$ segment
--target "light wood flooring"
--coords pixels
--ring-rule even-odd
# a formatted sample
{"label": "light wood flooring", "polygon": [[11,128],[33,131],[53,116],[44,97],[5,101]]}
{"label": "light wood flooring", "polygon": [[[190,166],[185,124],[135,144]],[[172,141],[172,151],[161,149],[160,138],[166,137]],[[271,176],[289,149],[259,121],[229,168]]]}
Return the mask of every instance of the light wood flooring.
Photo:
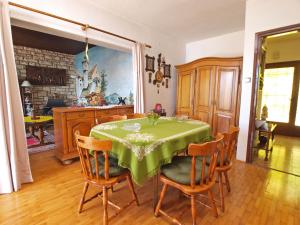
{"label": "light wood flooring", "polygon": [[265,151],[261,150],[257,152],[255,152],[254,157],[254,164],[264,167],[270,168],[299,176],[300,176],[300,137],[292,137],[279,135],[275,135],[275,141],[272,153],[270,153],[268,161],[264,161],[265,155]]}
{"label": "light wood flooring", "polygon": [[[82,214],[76,213],[83,186],[78,160],[70,165],[64,166],[54,158],[54,154],[51,151],[30,155],[35,183],[23,185],[21,191],[6,195],[0,195],[0,225],[23,225],[32,224],[36,225],[49,224],[57,225],[80,224],[102,224],[102,207],[100,199],[96,199],[86,204]],[[198,215],[197,224],[234,225],[279,225],[295,225],[300,223],[300,177],[289,175],[236,161],[230,174],[232,193],[225,192],[226,211],[215,218],[211,211],[198,204],[197,211]],[[110,224],[121,225],[127,224],[132,225],[159,225],[172,224],[163,217],[154,218],[152,204],[152,182],[148,181],[143,187],[136,187],[138,196],[141,204],[139,207],[134,204],[111,221]],[[171,215],[176,217],[184,224],[191,224],[190,201],[170,187],[162,207]],[[130,197],[129,191],[121,184],[116,187],[115,193],[109,195],[110,200],[120,204],[126,204]],[[91,190],[90,195],[96,192]]]}

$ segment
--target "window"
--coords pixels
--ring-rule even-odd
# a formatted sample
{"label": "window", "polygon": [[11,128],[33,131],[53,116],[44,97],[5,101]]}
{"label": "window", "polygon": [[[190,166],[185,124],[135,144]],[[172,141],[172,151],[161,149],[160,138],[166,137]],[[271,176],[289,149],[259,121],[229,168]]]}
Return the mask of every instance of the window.
{"label": "window", "polygon": [[[288,123],[289,119],[291,99],[293,85],[294,71],[294,67],[285,67],[283,68],[265,69],[264,78],[264,83],[262,101],[262,106],[266,105],[268,109],[268,116],[267,120],[270,121]],[[300,124],[300,119],[298,115],[298,124]]]}

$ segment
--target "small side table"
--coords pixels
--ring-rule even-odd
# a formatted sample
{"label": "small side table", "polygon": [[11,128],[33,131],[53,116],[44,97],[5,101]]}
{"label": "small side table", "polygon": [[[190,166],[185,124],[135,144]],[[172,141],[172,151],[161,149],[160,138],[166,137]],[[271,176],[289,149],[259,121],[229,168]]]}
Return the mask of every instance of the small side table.
{"label": "small side table", "polygon": [[267,129],[258,129],[259,134],[257,135],[260,137],[265,137],[266,139],[266,143],[264,145],[260,144],[259,143],[257,147],[258,149],[262,149],[266,151],[266,155],[264,160],[267,161],[268,159],[268,155],[271,150],[272,153],[273,147],[275,134],[274,132],[277,126],[277,124],[268,122],[268,126]]}
{"label": "small side table", "polygon": [[[28,148],[36,147],[38,146],[50,144],[53,144],[53,142],[49,142],[45,143],[44,140],[44,127],[45,125],[53,120],[53,117],[51,116],[38,116],[36,117],[38,118],[33,120],[31,116],[28,116],[24,117],[25,126],[28,127],[29,131],[31,134],[33,136],[38,138],[40,142],[39,144],[30,146]],[[38,129],[39,131],[39,135],[35,135],[35,130]]]}

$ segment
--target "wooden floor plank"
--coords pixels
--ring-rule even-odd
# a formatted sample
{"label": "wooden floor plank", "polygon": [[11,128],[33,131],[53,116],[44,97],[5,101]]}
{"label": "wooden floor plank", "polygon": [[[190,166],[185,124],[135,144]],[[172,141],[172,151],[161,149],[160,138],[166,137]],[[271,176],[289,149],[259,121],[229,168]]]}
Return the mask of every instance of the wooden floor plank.
{"label": "wooden floor plank", "polygon": [[[83,186],[79,161],[65,166],[55,159],[52,151],[30,155],[32,171],[35,182],[31,184],[25,184],[19,192],[0,196],[0,224],[6,225],[55,224],[102,224],[102,204],[100,199],[95,199],[84,206],[82,214],[76,213]],[[212,212],[201,205],[197,205],[197,224],[236,225],[250,225],[267,224],[294,225],[300,220],[300,178],[298,177],[270,170],[236,161],[232,170],[229,174],[232,190],[229,194],[225,191],[226,210],[224,214],[219,210],[219,217],[215,218]],[[133,204],[110,222],[110,224],[121,225],[127,224],[134,225],[165,225],[171,223],[162,217],[154,217],[152,205],[152,182],[148,181],[143,187],[136,186],[136,190],[141,203],[140,207]],[[190,201],[170,187],[162,207],[171,215],[177,218],[184,224],[191,224]],[[115,189],[114,193],[109,192],[109,199],[118,204],[126,204],[131,196],[128,190],[123,184],[119,184]],[[88,196],[95,194],[97,190],[93,189],[88,191]],[[109,215],[113,215],[114,209],[109,206]],[[217,187],[214,188],[215,197],[218,197]]]}

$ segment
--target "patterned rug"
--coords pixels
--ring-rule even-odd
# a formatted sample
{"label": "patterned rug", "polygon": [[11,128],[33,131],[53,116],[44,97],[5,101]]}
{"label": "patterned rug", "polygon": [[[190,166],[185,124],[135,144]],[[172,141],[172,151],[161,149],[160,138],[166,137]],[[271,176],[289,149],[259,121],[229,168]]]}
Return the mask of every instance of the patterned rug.
{"label": "patterned rug", "polygon": [[[45,145],[36,147],[28,148],[28,150],[29,154],[33,154],[35,153],[47,151],[52,150],[54,150],[55,146],[55,144],[47,144],[49,145]],[[30,146],[35,145],[39,143],[39,140],[35,137],[28,135],[27,136],[27,146]],[[49,132],[45,131],[45,135],[44,139],[45,143],[50,142],[54,142],[54,136],[52,132],[51,131]],[[34,134],[37,135],[37,134],[38,133]]]}

